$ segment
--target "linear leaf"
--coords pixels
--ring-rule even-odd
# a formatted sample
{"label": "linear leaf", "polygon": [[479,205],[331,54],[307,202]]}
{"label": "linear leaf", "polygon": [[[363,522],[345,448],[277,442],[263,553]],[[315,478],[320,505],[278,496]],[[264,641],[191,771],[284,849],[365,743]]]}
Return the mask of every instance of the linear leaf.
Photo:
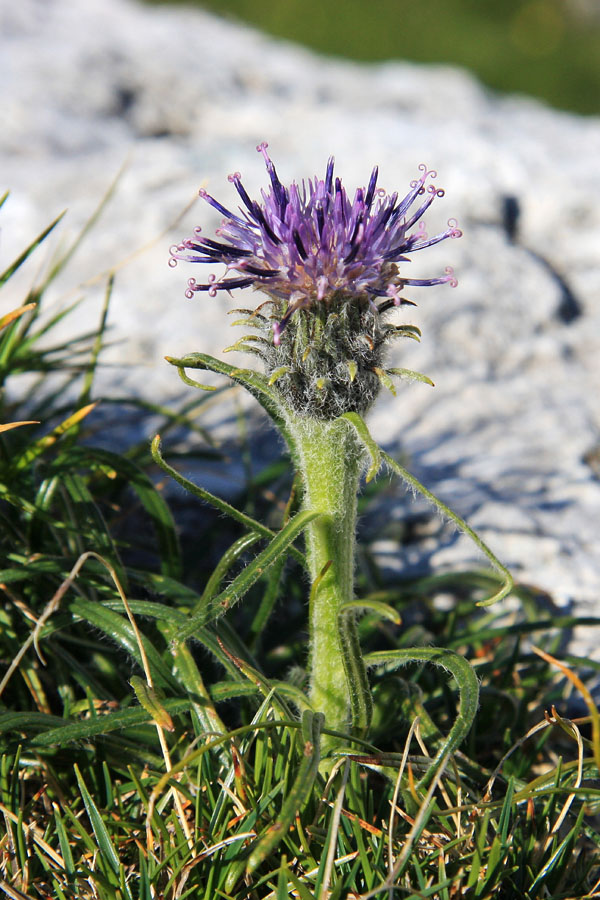
{"label": "linear leaf", "polygon": [[34,442],[20,458],[16,462],[16,468],[21,469],[26,468],[30,463],[58,440],[63,435],[73,428],[94,409],[97,403],[92,403],[76,411],[51,431],[50,434],[46,435]]}
{"label": "linear leaf", "polygon": [[54,807],[54,820],[59,841],[59,845],[63,861],[68,882],[72,886],[76,873],[76,869],[70,845],[65,826],[57,806]]}
{"label": "linear leaf", "polygon": [[0,734],[15,731],[24,731],[27,733],[33,730],[43,730],[50,725],[56,726],[61,724],[65,721],[57,716],[53,716],[38,712],[9,712],[0,714]]}
{"label": "linear leaf", "polygon": [[[141,666],[142,662],[135,632],[128,620],[102,603],[93,602],[77,597],[72,597],[66,602],[65,607],[74,615],[88,622],[113,640],[126,650]],[[169,667],[164,661],[160,654],[144,635],[142,639],[153,677],[161,687],[168,685],[172,690],[179,691],[179,686]]]}
{"label": "linear leaf", "polygon": [[101,815],[87,789],[77,765],[75,763],[74,768],[79,787],[86,810],[100,850],[104,860],[110,867],[116,876],[118,876],[119,870],[119,859]]}
{"label": "linear leaf", "polygon": [[302,511],[290,520],[268,545],[233,581],[227,588],[209,601],[203,609],[197,611],[177,634],[177,640],[184,640],[192,636],[197,630],[216,618],[239,601],[262,575],[280,556],[286,552],[293,542],[311,521],[318,517],[321,513],[310,511]]}
{"label": "linear leaf", "polygon": [[[32,739],[31,745],[37,747],[62,746],[73,741],[82,741],[114,732],[148,723],[153,719],[147,711],[142,706],[102,715],[94,719],[88,719],[75,722],[61,719],[61,726],[50,728]],[[162,704],[170,715],[176,715],[188,711],[192,705],[191,701],[187,698],[163,700]],[[56,718],[47,716],[49,720]]]}
{"label": "linear leaf", "polygon": [[0,276],[0,287],[4,284],[20,267],[31,254],[43,241],[65,215],[66,209],[46,228],[41,232],[38,236]]}
{"label": "linear leaf", "polygon": [[376,374],[381,384],[392,393],[393,396],[396,396],[396,388],[393,382],[389,376],[388,376],[387,372],[379,367],[374,367],[372,371]]}
{"label": "linear leaf", "polygon": [[383,453],[383,459],[390,469],[398,474],[411,488],[420,493],[430,502],[445,516],[451,520],[462,531],[468,535],[478,548],[488,559],[493,567],[502,574],[505,580],[500,589],[491,597],[476,604],[480,606],[488,606],[504,598],[511,593],[514,586],[514,581],[511,574],[479,536],[467,523],[429,490],[415,477],[386,453]]}
{"label": "linear leaf", "polygon": [[306,711],[302,718],[303,757],[293,784],[284,801],[278,818],[258,839],[248,858],[247,870],[250,874],[268,857],[286,835],[296,816],[303,808],[308,798],[317,774],[320,758],[320,737],[324,722],[323,714]]}
{"label": "linear leaf", "polygon": [[138,676],[131,676],[130,683],[140,704],[151,717],[156,724],[170,732],[174,731],[174,727],[172,719],[155,690],[148,685],[143,679]]}
{"label": "linear leaf", "polygon": [[102,448],[92,447],[71,447],[65,462],[70,468],[84,465],[94,470],[103,468],[115,473],[125,479],[138,498],[151,520],[154,527],[159,548],[162,574],[176,580],[181,574],[181,555],[175,525],[169,507],[154,486],[150,478],[136,465],[125,457]]}
{"label": "linear leaf", "polygon": [[409,379],[415,381],[419,381],[427,384],[433,387],[434,383],[427,375],[410,369],[393,367],[386,369],[387,374]]}
{"label": "linear leaf", "polygon": [[397,625],[401,623],[401,618],[397,610],[388,604],[377,600],[358,599],[345,602],[340,608],[339,616],[350,610],[355,609],[369,610],[375,612],[383,618],[387,618]]}
{"label": "linear leaf", "polygon": [[[151,449],[153,460],[178,483],[195,496],[214,507],[219,511],[229,516],[247,528],[263,537],[273,538],[276,533],[248,515],[238,510],[233,506],[210,492],[188,480],[166,462],[162,456],[160,435],[157,435],[152,442]],[[290,552],[300,563],[306,566],[306,562],[302,553],[295,548],[291,548]]]}
{"label": "linear leaf", "polygon": [[363,443],[371,458],[371,465],[367,473],[366,478],[367,482],[371,481],[377,474],[381,466],[381,451],[378,445],[371,435],[366,424],[360,415],[354,412],[349,412],[342,415],[340,418],[346,419],[355,429],[362,443]]}
{"label": "linear leaf", "polygon": [[255,532],[250,532],[237,539],[224,553],[215,567],[207,583],[202,595],[197,601],[193,610],[194,612],[213,597],[218,591],[220,585],[227,573],[239,558],[242,555],[254,544],[262,538]]}
{"label": "linear leaf", "polygon": [[365,664],[370,667],[382,665],[398,667],[414,661],[429,662],[450,672],[456,681],[459,691],[459,704],[457,717],[450,731],[435,757],[430,768],[420,782],[417,788],[427,788],[433,780],[438,770],[459,746],[470,731],[477,711],[479,699],[479,683],[473,668],[465,658],[452,651],[432,647],[372,652],[365,657]]}
{"label": "linear leaf", "polygon": [[284,409],[276,392],[265,377],[256,371],[235,367],[207,354],[194,353],[181,358],[165,357],[169,363],[179,368],[195,368],[212,371],[224,375],[243,387],[251,393],[271,418],[285,439],[293,455],[295,450],[294,443],[286,423]]}

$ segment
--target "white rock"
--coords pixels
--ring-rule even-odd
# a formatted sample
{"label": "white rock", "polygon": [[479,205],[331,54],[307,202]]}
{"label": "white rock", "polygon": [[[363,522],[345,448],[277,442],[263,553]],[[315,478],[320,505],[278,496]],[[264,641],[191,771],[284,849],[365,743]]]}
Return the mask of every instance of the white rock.
{"label": "white rock", "polygon": [[[199,202],[174,229],[169,226],[204,183],[227,205],[236,202],[226,174],[240,169],[250,194],[266,183],[265,172],[254,145],[267,139],[283,181],[322,172],[331,152],[347,186],[365,184],[374,163],[380,164],[382,186],[405,191],[421,160],[435,166],[448,195],[427,216],[432,229],[456,215],[465,233],[463,240],[437,246],[412,265],[413,274],[438,272],[451,263],[460,277],[459,289],[414,289],[420,308],[409,317],[425,334],[420,347],[406,341],[396,354],[395,364],[427,372],[436,382],[435,392],[423,384],[402,385],[397,399],[381,400],[370,420],[379,441],[400,442],[415,473],[475,526],[516,573],[583,612],[594,612],[600,584],[600,484],[583,458],[600,440],[600,205],[600,120],[553,111],[528,98],[491,95],[466,73],[453,68],[394,63],[363,65],[323,58],[195,10],[138,6],[124,0],[24,0],[0,7],[1,184],[13,192],[2,213],[2,266],[63,207],[70,207],[65,229],[73,236],[93,210],[123,163],[128,164],[108,208],[50,294],[55,304],[80,295],[83,282],[87,299],[70,326],[74,331],[95,321],[104,285],[103,271],[119,266],[110,319],[117,344],[104,359],[129,368],[108,370],[102,384],[112,390],[134,389],[147,398],[160,401],[177,391],[177,379],[161,358],[194,350],[216,352],[231,341],[224,310],[232,305],[226,298],[185,301],[186,266],[167,267],[168,246],[201,222],[206,230],[217,222],[212,210]],[[466,540],[450,538],[430,556],[433,566],[457,567],[477,558]],[[522,209],[518,244],[511,244],[501,228],[503,196],[516,196]],[[583,314],[566,325],[556,314],[562,298],[560,276],[580,303]],[[18,302],[22,296],[12,284],[2,304]]]}

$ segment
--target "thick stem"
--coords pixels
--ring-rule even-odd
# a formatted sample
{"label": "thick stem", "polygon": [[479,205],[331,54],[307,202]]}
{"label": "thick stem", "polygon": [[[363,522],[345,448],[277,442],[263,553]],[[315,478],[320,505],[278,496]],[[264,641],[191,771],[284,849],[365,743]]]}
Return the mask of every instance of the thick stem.
{"label": "thick stem", "polygon": [[354,431],[345,420],[324,421],[318,419],[294,417],[290,424],[304,489],[303,502],[304,509],[323,513],[307,526],[307,555],[312,583],[309,614],[310,628],[310,698],[314,709],[324,713],[326,727],[346,732],[351,711],[353,728],[364,730],[368,724],[370,708],[366,676],[359,645],[353,610],[343,611],[344,605],[353,599],[356,514],[357,494],[363,450]]}

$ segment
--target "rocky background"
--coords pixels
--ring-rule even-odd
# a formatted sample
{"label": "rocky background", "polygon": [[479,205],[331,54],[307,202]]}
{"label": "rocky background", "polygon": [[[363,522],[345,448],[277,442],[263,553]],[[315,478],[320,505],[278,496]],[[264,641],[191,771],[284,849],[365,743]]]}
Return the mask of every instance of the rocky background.
{"label": "rocky background", "polygon": [[[458,288],[413,289],[420,307],[405,318],[423,329],[423,343],[401,342],[392,363],[426,372],[437,385],[407,384],[380,400],[369,421],[375,437],[389,447],[400,446],[413,472],[474,526],[518,577],[551,593],[556,603],[586,614],[600,613],[600,120],[553,111],[528,98],[491,95],[462,70],[400,63],[364,65],[323,58],[196,10],[140,6],[126,0],[21,0],[0,5],[0,189],[12,191],[1,217],[0,269],[65,206],[69,210],[60,238],[76,234],[124,165],[111,202],[51,294],[55,304],[86,296],[69,328],[89,328],[97,322],[108,269],[118,269],[109,323],[114,346],[105,353],[101,389],[122,395],[125,388],[157,403],[175,395],[180,382],[162,357],[197,350],[216,353],[235,339],[224,311],[245,301],[202,296],[190,301],[183,296],[190,267],[168,268],[168,247],[201,223],[206,231],[217,224],[217,215],[199,200],[181,216],[202,184],[227,205],[237,202],[226,175],[238,169],[251,195],[267,182],[255,145],[266,139],[283,182],[323,172],[331,152],[347,188],[366,184],[373,164],[380,164],[380,185],[404,193],[422,161],[435,168],[446,194],[426,216],[430,231],[441,229],[450,215],[457,218],[465,236],[422,253],[411,265],[411,276],[435,274],[451,263],[460,279]],[[455,567],[480,561],[467,540],[437,526],[435,518],[398,561],[396,544],[380,542],[378,552],[401,566]],[[419,516],[425,507],[407,504],[396,486],[392,517]],[[1,312],[20,301],[22,293],[4,291]],[[598,657],[594,632],[587,632],[582,650]]]}

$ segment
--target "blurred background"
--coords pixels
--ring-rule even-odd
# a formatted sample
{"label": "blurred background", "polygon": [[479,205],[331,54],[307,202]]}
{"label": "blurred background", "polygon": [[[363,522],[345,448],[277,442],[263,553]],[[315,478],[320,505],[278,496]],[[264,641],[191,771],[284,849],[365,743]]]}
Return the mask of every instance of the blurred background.
{"label": "blurred background", "polygon": [[262,0],[192,0],[188,5],[205,7],[220,15],[249,23],[270,34],[295,41],[322,53],[359,61],[378,61],[398,59],[429,63],[452,63],[468,68],[490,87],[501,91],[522,92],[541,98],[556,107],[587,114],[600,114],[600,0],[367,0]]}

